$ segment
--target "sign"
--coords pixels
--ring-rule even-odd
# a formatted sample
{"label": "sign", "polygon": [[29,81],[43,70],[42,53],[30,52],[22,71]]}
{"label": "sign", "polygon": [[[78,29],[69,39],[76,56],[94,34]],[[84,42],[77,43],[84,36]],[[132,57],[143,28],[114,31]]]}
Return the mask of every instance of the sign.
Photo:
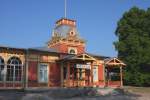
{"label": "sign", "polygon": [[91,65],[87,64],[76,64],[76,68],[87,69],[91,69]]}

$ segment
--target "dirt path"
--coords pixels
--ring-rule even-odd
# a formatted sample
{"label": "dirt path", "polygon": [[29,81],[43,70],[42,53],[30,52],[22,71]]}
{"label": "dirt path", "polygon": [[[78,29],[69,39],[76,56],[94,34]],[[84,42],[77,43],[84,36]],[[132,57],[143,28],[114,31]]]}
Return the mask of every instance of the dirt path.
{"label": "dirt path", "polygon": [[[86,91],[85,93],[81,93],[81,95],[72,95],[73,92],[67,91],[67,92],[63,90],[59,91],[59,92],[57,95],[58,90],[55,90],[56,93],[52,93],[55,92],[51,90],[44,92],[33,92],[29,91],[31,92],[15,91],[0,91],[0,100],[150,100],[150,91],[149,93],[150,88],[145,90],[144,89],[146,88],[137,88],[139,89],[132,88],[128,89],[130,88],[125,87],[125,91],[126,90],[130,91],[126,93],[118,93],[120,94],[113,93],[109,95],[101,96],[91,96],[90,94],[90,96],[86,94]],[[61,94],[64,93],[63,95],[65,96],[62,96]]]}

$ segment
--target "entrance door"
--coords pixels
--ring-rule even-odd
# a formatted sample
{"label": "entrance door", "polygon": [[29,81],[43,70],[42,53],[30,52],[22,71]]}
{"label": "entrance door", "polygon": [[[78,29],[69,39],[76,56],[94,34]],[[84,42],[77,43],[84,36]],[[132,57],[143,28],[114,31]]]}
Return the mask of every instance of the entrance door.
{"label": "entrance door", "polygon": [[97,82],[98,80],[98,66],[94,66],[93,73],[93,82]]}

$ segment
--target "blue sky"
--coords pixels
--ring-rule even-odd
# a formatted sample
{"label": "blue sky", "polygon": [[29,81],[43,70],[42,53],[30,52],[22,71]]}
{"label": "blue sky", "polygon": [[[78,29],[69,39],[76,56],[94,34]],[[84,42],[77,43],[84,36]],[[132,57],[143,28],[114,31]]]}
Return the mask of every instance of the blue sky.
{"label": "blue sky", "polygon": [[[57,20],[63,17],[64,17],[64,0],[0,0],[0,45],[4,45],[8,46],[26,48],[33,47],[37,47],[44,46],[46,42],[50,39],[52,31],[55,25],[54,25]],[[117,53],[113,45],[113,42],[117,40],[117,38],[114,33],[115,31],[117,22],[121,17],[124,12],[129,10],[131,7],[136,6],[143,9],[147,9],[150,5],[150,0],[68,0],[67,7],[67,18],[74,19],[77,21],[77,27],[81,37],[82,37],[87,40],[87,44],[86,48],[88,52],[107,56],[117,56]]]}

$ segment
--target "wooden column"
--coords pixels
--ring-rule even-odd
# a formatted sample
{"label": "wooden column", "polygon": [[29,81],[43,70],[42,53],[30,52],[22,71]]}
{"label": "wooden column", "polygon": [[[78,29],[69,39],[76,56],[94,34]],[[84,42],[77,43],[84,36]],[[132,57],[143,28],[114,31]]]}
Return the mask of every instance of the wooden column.
{"label": "wooden column", "polygon": [[109,75],[110,70],[108,65],[107,70],[107,87],[109,87],[110,74]]}
{"label": "wooden column", "polygon": [[67,66],[67,87],[70,87],[70,63],[68,61]]}
{"label": "wooden column", "polygon": [[78,81],[80,81],[79,76],[79,68],[77,68],[77,85],[78,87],[80,82]]}
{"label": "wooden column", "polygon": [[82,74],[83,82],[83,86],[85,86],[85,69],[82,69]]}
{"label": "wooden column", "polygon": [[122,71],[122,66],[120,66],[120,76],[121,88],[123,86],[123,82]]}
{"label": "wooden column", "polygon": [[93,63],[91,61],[91,68],[90,79],[90,83],[93,87]]}

